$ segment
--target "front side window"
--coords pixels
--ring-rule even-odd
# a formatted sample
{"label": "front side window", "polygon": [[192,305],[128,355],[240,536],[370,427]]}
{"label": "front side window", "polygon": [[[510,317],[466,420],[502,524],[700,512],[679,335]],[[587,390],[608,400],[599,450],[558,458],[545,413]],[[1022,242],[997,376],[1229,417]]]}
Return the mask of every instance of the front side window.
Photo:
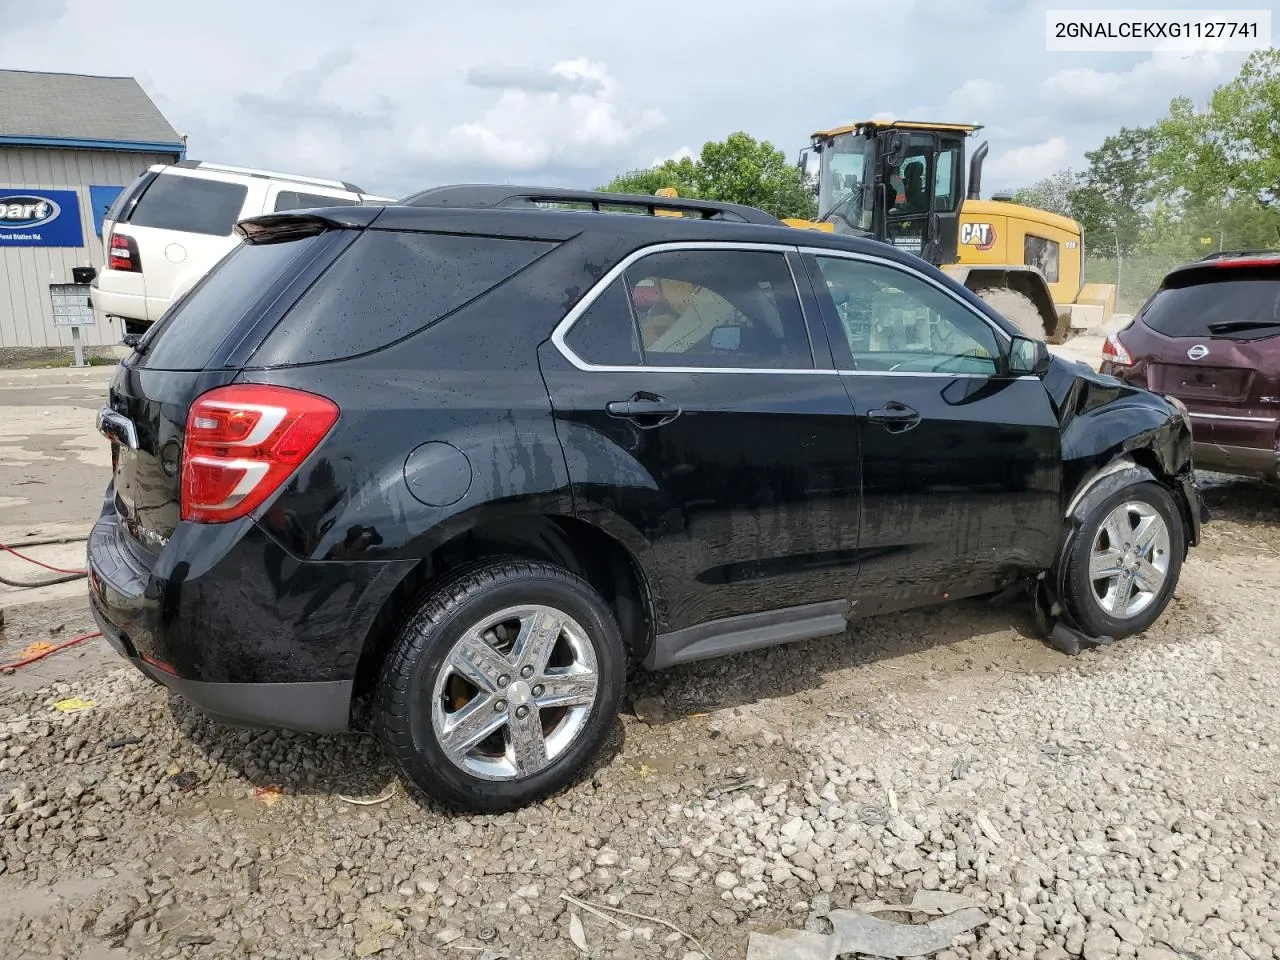
{"label": "front side window", "polygon": [[911,273],[877,262],[817,256],[818,265],[857,370],[996,374],[999,349],[995,332],[984,320],[936,287]]}
{"label": "front side window", "polygon": [[1048,283],[1056,283],[1059,279],[1059,244],[1055,241],[1029,234],[1024,239],[1024,264],[1033,267],[1039,271]]}
{"label": "front side window", "polygon": [[137,202],[128,221],[135,227],[147,227],[214,236],[229,236],[241,213],[248,189],[241,184],[163,173],[156,177]]}
{"label": "front side window", "polygon": [[814,362],[798,294],[783,253],[728,250],[724,251],[675,251],[649,255],[626,269],[626,289],[635,315],[646,364],[654,366],[715,367],[773,369],[813,368]]}

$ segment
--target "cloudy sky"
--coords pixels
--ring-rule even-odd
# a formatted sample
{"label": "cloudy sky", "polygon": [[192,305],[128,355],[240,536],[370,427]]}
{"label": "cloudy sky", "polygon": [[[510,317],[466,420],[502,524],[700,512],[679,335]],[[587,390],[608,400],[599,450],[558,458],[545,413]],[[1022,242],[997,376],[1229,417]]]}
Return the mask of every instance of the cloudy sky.
{"label": "cloudy sky", "polygon": [[[991,142],[985,188],[1014,187],[1067,166],[1083,167],[1083,154],[1120,126],[1151,122],[1180,93],[1200,100],[1237,71],[1244,54],[1106,54],[1046,53],[1045,9],[1104,7],[1108,4],[998,0],[653,0],[632,6],[580,0],[306,0],[223,0],[210,4],[117,0],[0,0],[7,68],[136,76],[176,129],[188,136],[190,157],[347,179],[394,197],[441,182],[490,181],[596,186],[615,173],[687,151],[741,129],[797,155],[811,130],[877,114],[981,122]],[[1126,8],[1214,7],[1222,1],[1128,0]],[[1248,7],[1275,10],[1280,2],[1251,0]]]}

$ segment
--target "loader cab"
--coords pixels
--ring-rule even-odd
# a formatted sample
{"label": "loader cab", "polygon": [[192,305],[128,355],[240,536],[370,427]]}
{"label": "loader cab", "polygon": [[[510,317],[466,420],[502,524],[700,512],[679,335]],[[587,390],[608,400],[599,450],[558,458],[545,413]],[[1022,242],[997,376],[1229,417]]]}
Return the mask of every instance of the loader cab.
{"label": "loader cab", "polygon": [[809,150],[818,156],[819,220],[831,224],[835,232],[868,235],[899,247],[938,265],[957,261],[960,208],[965,198],[964,181],[965,139],[980,127],[962,124],[932,124],[897,121],[866,121],[813,134]]}

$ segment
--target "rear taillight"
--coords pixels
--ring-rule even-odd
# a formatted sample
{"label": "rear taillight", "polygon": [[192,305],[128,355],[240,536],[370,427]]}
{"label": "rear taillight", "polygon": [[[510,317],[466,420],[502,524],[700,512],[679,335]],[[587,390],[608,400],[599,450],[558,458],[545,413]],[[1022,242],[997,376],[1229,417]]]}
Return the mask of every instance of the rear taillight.
{"label": "rear taillight", "polygon": [[131,236],[118,234],[113,232],[109,239],[108,258],[108,269],[127,272],[141,272],[142,268],[136,242]]}
{"label": "rear taillight", "polygon": [[245,384],[218,388],[199,396],[188,413],[183,451],[181,515],[185,521],[224,522],[245,516],[271,496],[314,449],[337,421],[340,409],[325,397],[285,387]]}
{"label": "rear taillight", "polygon": [[1102,351],[1103,358],[1117,365],[1126,366],[1133,366],[1133,360],[1128,350],[1120,339],[1118,334],[1113,333],[1107,337],[1103,344]]}

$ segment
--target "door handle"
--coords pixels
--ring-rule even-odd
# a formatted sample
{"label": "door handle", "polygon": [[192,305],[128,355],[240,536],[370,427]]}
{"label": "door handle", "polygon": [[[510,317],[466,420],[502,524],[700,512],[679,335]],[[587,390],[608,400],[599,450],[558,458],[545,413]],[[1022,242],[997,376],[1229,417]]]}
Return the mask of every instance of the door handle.
{"label": "door handle", "polygon": [[668,424],[682,414],[682,410],[679,405],[659,396],[649,395],[636,395],[629,399],[622,401],[611,401],[606,404],[606,412],[613,417],[631,420],[642,428],[647,429]]}
{"label": "door handle", "polygon": [[869,421],[883,425],[890,433],[906,432],[919,424],[921,420],[920,414],[908,406],[897,401],[890,401],[882,408],[868,411],[867,417]]}

